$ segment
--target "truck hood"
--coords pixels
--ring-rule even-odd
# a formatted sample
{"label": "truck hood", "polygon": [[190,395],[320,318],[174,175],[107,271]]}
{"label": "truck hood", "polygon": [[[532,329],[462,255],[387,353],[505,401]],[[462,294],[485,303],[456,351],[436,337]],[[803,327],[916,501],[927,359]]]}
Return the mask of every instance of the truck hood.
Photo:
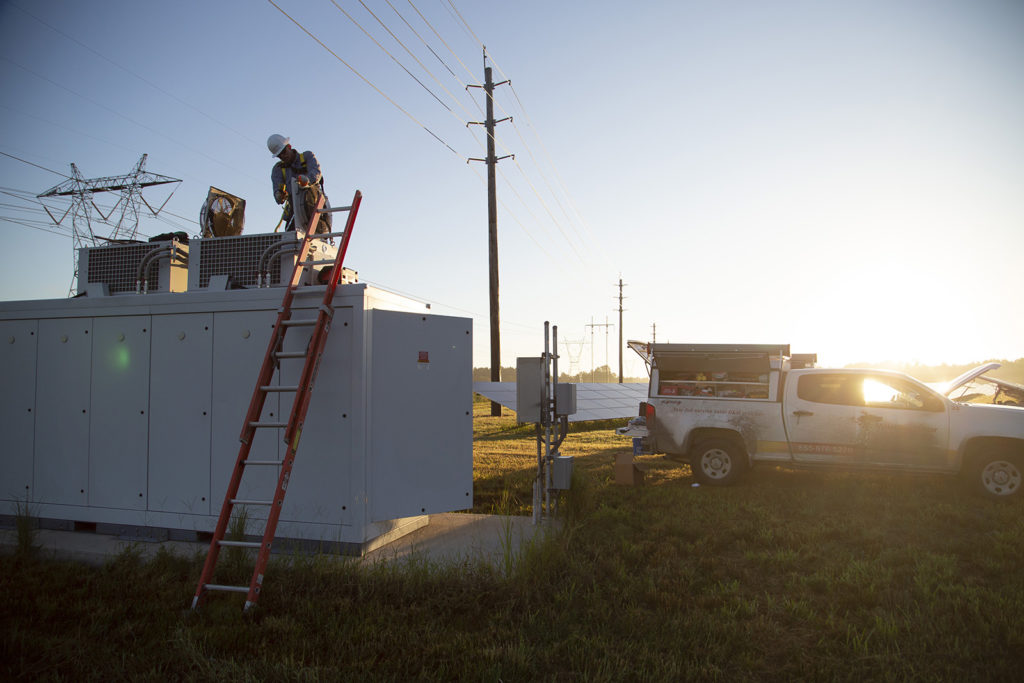
{"label": "truck hood", "polygon": [[985,373],[999,368],[1002,364],[995,362],[990,362],[974,368],[964,373],[944,386],[941,390],[944,395],[948,397],[952,392]]}

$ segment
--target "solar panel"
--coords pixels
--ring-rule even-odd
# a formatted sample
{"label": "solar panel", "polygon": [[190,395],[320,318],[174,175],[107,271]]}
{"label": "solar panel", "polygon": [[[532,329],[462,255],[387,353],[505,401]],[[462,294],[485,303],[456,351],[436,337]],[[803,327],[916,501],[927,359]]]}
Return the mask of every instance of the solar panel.
{"label": "solar panel", "polygon": [[[647,399],[649,384],[641,383],[608,384],[604,383],[577,383],[577,414],[568,417],[570,422],[623,418],[631,417],[637,414],[639,403]],[[516,406],[516,382],[474,382],[473,391],[514,411]]]}

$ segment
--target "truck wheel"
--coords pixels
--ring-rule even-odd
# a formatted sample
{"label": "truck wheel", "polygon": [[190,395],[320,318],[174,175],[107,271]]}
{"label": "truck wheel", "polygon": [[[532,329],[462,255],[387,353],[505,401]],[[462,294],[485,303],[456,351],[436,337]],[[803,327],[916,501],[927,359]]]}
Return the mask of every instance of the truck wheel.
{"label": "truck wheel", "polygon": [[745,455],[735,442],[721,438],[712,438],[698,442],[691,452],[691,466],[695,479],[702,484],[720,486],[732,485],[739,480],[746,468],[746,459]]}
{"label": "truck wheel", "polygon": [[974,458],[972,476],[976,491],[987,497],[1005,501],[1020,499],[1024,488],[1024,465],[1021,457],[1013,454],[996,452],[990,455]]}

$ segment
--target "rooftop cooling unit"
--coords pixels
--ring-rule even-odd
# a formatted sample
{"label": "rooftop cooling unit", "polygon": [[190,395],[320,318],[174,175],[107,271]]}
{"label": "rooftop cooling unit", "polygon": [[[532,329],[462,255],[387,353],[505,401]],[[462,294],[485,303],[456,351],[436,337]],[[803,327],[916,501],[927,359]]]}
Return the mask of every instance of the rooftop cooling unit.
{"label": "rooftop cooling unit", "polygon": [[116,244],[78,249],[78,293],[83,294],[99,285],[105,287],[108,294],[128,294],[162,292],[181,292],[186,290],[189,245],[175,240],[142,243]]}
{"label": "rooftop cooling unit", "polygon": [[[292,272],[301,243],[297,232],[288,232],[193,239],[190,243],[190,263],[188,277],[189,289],[209,288],[212,277],[229,275],[232,286],[249,288],[285,285]],[[334,261],[338,246],[323,240],[314,240],[311,245],[310,261]],[[330,263],[322,263],[304,271],[298,284],[317,284],[320,270],[330,267]],[[342,283],[355,282],[355,271],[344,269]]]}

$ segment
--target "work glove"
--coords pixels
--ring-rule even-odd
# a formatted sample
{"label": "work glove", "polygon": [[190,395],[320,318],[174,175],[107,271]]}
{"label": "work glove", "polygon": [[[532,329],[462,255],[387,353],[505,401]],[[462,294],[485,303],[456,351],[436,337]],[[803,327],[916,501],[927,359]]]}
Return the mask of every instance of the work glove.
{"label": "work glove", "polygon": [[285,193],[281,190],[276,190],[274,193],[274,197],[277,204],[283,204],[286,198]]}
{"label": "work glove", "polygon": [[300,187],[306,187],[310,184],[309,179],[306,175],[296,175],[296,181]]}

